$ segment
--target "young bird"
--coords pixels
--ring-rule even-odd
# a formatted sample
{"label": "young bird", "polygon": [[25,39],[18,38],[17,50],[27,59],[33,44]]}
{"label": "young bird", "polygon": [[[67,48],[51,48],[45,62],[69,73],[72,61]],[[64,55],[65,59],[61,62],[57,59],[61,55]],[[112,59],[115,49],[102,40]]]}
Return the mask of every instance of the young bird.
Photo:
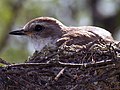
{"label": "young bird", "polygon": [[107,42],[112,42],[114,41],[112,37],[110,32],[109,32],[104,29],[97,27],[93,26],[89,26],[73,27],[69,27],[64,25],[59,21],[56,19],[49,17],[38,17],[28,22],[23,28],[16,31],[11,31],[10,34],[13,35],[18,35],[25,36],[29,37],[33,44],[35,48],[35,50],[40,51],[45,47],[53,48],[61,46],[63,44],[65,44],[69,46],[72,45],[80,45],[80,46],[88,44],[90,42],[92,42],[99,39],[102,39]]}

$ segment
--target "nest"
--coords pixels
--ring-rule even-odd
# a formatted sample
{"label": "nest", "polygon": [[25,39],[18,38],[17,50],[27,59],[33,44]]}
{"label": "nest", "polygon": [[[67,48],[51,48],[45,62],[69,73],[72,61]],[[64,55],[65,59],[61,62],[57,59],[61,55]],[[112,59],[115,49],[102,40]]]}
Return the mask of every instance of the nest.
{"label": "nest", "polygon": [[103,90],[120,89],[120,44],[118,43],[111,43],[107,44],[102,40],[97,40],[99,41],[92,42],[86,45],[80,46],[77,45],[67,46],[64,45],[55,49],[50,49],[46,48],[44,49],[40,52],[35,52],[25,63],[15,64],[10,64],[3,60],[1,60],[1,63],[7,64],[5,66],[0,68],[0,88],[3,90],[63,90]]}

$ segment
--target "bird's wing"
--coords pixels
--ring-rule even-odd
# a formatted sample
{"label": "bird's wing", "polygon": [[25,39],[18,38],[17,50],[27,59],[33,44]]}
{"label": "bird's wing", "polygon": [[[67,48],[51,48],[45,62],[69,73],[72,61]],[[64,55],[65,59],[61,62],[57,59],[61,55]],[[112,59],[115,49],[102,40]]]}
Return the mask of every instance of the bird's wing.
{"label": "bird's wing", "polygon": [[102,38],[105,36],[101,37],[101,33],[100,33],[93,32],[97,30],[92,30],[93,28],[90,30],[91,29],[87,30],[87,28],[85,31],[85,27],[83,28],[71,28],[71,30],[70,30],[65,34],[61,37],[63,38],[60,38],[57,42],[57,43],[59,46],[63,44],[64,42],[67,46],[74,45],[72,44],[77,45],[85,45],[89,43],[90,42],[96,41],[96,40],[100,39],[104,39],[105,41],[109,41],[108,42],[112,40],[113,40],[111,36],[109,34],[107,39],[106,37],[108,36],[106,34],[105,38]]}
{"label": "bird's wing", "polygon": [[110,41],[114,40],[113,39],[113,38],[110,32],[102,28],[93,26],[81,26],[80,29],[83,30],[93,33],[97,35],[103,39]]}

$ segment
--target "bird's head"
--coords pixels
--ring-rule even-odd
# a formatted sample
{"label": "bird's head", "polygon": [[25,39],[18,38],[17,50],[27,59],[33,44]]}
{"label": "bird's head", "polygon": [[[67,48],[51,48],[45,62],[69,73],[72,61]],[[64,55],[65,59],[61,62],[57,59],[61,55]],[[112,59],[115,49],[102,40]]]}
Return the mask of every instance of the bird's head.
{"label": "bird's head", "polygon": [[14,35],[18,35],[25,36],[29,37],[31,41],[32,41],[34,46],[36,50],[40,50],[46,46],[54,45],[56,41],[60,36],[61,38],[62,32],[63,34],[62,28],[65,27],[61,22],[53,18],[49,17],[38,17],[40,18],[36,18],[30,21],[21,29],[14,31],[13,31],[8,34]]}

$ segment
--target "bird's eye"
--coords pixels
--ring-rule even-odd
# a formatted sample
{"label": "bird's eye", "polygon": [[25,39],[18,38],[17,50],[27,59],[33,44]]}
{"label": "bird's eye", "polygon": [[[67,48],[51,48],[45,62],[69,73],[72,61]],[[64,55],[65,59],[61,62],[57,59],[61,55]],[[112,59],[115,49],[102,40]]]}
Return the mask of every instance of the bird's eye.
{"label": "bird's eye", "polygon": [[39,31],[38,32],[45,29],[45,27],[41,25],[36,25],[35,27],[35,31]]}

